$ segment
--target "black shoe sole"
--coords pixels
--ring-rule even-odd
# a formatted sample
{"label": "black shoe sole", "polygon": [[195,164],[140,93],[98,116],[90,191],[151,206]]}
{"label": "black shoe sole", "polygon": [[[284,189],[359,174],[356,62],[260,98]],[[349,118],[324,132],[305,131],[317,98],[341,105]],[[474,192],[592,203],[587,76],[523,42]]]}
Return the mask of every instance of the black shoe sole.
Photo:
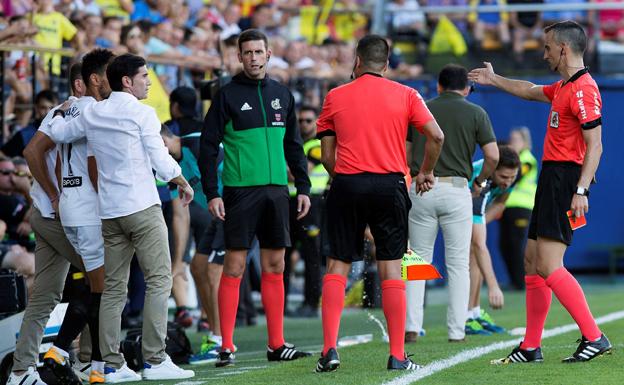
{"label": "black shoe sole", "polygon": [[587,360],[562,360],[562,363],[571,364],[588,362],[596,358],[602,357],[606,355],[610,355],[614,352],[612,346],[604,351],[597,354],[591,358]]}
{"label": "black shoe sole", "polygon": [[320,371],[317,364],[317,368],[315,368],[315,372],[318,373],[323,373],[336,371],[339,367],[340,365],[340,361],[338,360],[332,360],[325,366]]}
{"label": "black shoe sole", "polygon": [[73,371],[71,367],[67,367],[59,364],[52,358],[44,358],[44,364],[54,375],[58,379],[60,384],[65,385],[82,385],[82,382]]}
{"label": "black shoe sole", "polygon": [[226,362],[217,362],[215,363],[215,367],[219,368],[233,366],[235,365],[235,362],[233,361],[228,361]]}
{"label": "black shoe sole", "polygon": [[306,354],[308,355],[303,355],[296,357],[290,358],[292,359],[287,359],[275,358],[267,357],[267,360],[270,362],[287,362],[297,360],[302,358],[306,358],[312,356],[312,354]]}

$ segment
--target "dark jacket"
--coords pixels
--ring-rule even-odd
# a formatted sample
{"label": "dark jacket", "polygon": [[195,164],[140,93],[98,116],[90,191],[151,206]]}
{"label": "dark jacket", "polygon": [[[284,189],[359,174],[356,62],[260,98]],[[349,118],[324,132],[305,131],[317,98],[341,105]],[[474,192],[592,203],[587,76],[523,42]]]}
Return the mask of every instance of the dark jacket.
{"label": "dark jacket", "polygon": [[307,172],[307,163],[302,146],[302,141],[297,124],[294,99],[288,88],[266,76],[263,80],[252,80],[241,73],[236,76],[216,94],[205,119],[201,137],[200,157],[198,162],[204,191],[208,201],[219,196],[217,189],[217,157],[221,141],[224,148],[223,185],[227,187],[241,187],[271,185],[287,185],[287,164],[294,176],[298,194],[309,194],[310,184]]}

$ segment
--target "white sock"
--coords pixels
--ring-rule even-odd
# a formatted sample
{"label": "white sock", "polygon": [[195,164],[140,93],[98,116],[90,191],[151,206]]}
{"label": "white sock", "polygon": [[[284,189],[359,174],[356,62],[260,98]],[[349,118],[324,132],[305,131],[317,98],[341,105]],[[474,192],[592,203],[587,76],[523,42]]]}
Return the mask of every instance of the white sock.
{"label": "white sock", "polygon": [[472,308],[472,315],[474,319],[479,318],[481,314],[481,310],[480,306],[479,306]]}
{"label": "white sock", "polygon": [[101,361],[97,361],[93,360],[92,362],[91,360],[91,371],[95,370],[96,371],[103,374],[104,373],[104,369],[105,363]]}
{"label": "white sock", "polygon": [[69,353],[67,352],[55,345],[52,346],[63,356],[63,357],[68,359],[69,357]]}

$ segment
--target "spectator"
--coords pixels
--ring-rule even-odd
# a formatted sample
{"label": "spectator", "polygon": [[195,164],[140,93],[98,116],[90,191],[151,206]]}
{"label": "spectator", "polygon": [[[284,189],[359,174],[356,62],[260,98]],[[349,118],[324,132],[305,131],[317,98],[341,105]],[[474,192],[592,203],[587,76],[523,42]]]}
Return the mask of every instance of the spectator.
{"label": "spectator", "polygon": [[32,123],[18,131],[0,148],[0,151],[7,156],[22,156],[23,150],[34,135],[46,115],[54,106],[58,104],[58,96],[55,92],[48,90],[42,90],[35,97],[35,117]]}
{"label": "spectator", "polygon": [[113,50],[119,49],[120,43],[120,38],[121,32],[123,25],[123,19],[117,16],[110,16],[103,19],[103,27],[100,34],[96,39],[96,46],[103,48],[107,48]]}
{"label": "spectator", "polygon": [[221,26],[222,30],[221,35],[221,39],[225,39],[231,36],[240,34],[241,30],[239,24],[241,17],[240,6],[235,3],[230,3],[225,9],[222,17],[219,21],[219,25]]}
{"label": "spectator", "polygon": [[[533,40],[540,39],[543,25],[541,12],[534,11],[530,12],[510,12],[510,23],[513,29],[513,47],[514,57],[517,62],[521,62],[523,59],[523,55],[527,40]],[[544,2],[544,0],[508,0],[509,4],[540,4]]]}
{"label": "spectator", "polygon": [[[475,44],[478,49],[488,49],[497,47],[501,44],[506,48],[510,43],[510,36],[508,20],[509,16],[507,12],[487,12],[483,13],[470,12],[468,19],[473,25],[473,29]],[[470,6],[487,5],[505,5],[507,0],[470,0]]]}
{"label": "spectator", "polygon": [[[542,18],[546,25],[552,24],[560,21],[567,20],[573,20],[585,26],[587,25],[587,12],[579,10],[561,10],[559,11],[544,11],[542,14]],[[545,0],[545,4],[570,4],[587,3],[587,0]]]}
{"label": "spectator", "polygon": [[[605,40],[614,41],[620,43],[624,43],[624,10],[620,9],[612,9],[608,10],[602,10],[598,11],[598,16],[600,28],[600,39]],[[596,3],[603,3],[608,1],[602,0],[592,0]],[[609,0],[609,2],[624,2],[624,0]]]}
{"label": "spectator", "polygon": [[[41,47],[56,49],[62,49],[64,41],[70,41],[78,51],[82,51],[82,44],[77,37],[77,28],[62,14],[54,10],[54,5],[53,0],[39,0],[39,6],[32,20],[33,25],[38,28],[39,32],[35,35],[34,39]],[[51,73],[57,76],[61,75],[61,56],[47,53],[43,55],[43,62],[46,69],[51,60]]]}
{"label": "spectator", "polygon": [[82,27],[84,31],[84,45],[86,50],[90,50],[94,49],[98,45],[97,41],[101,34],[103,29],[103,22],[101,17],[97,14],[86,14],[82,20]]}
{"label": "spectator", "polygon": [[132,0],[95,0],[96,4],[101,8],[103,18],[112,17],[116,17],[120,18],[125,21],[128,21],[130,17],[130,14],[134,12],[134,5]]}
{"label": "spectator", "polygon": [[251,17],[240,20],[239,25],[242,31],[250,28],[257,29],[271,37],[276,35],[276,26],[273,20],[274,6],[266,3],[261,3],[255,8]]}
{"label": "spectator", "polygon": [[26,196],[30,202],[30,184],[28,180],[24,181],[20,180],[22,178],[15,175],[17,171],[13,162],[7,157],[0,156],[0,219],[6,224],[7,228],[6,233],[9,241],[14,244],[18,243],[23,246],[29,246],[30,226],[28,222],[28,214],[29,204],[25,198]]}
{"label": "spectator", "polygon": [[412,37],[417,39],[421,39],[424,37],[426,29],[425,17],[424,13],[418,10],[420,6],[418,0],[393,0],[386,6],[390,19],[389,23],[392,31],[391,35],[396,40],[399,36],[407,38]]}
{"label": "spectator", "polygon": [[167,0],[138,0],[134,2],[134,9],[131,15],[131,21],[147,20],[152,23],[157,24],[165,20],[166,15],[159,11],[165,7],[161,4],[166,4],[165,1]]}

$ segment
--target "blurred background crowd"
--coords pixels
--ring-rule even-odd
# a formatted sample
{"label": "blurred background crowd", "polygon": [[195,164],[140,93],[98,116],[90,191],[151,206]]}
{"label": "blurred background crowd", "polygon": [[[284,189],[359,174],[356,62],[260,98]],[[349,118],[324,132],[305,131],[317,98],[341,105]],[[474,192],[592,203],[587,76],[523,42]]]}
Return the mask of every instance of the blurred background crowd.
{"label": "blurred background crowd", "polygon": [[[62,99],[67,95],[66,75],[70,63],[94,47],[110,48],[117,53],[130,52],[146,56],[152,65],[153,85],[148,103],[156,108],[162,121],[169,120],[167,95],[178,86],[186,85],[199,90],[206,81],[238,72],[239,66],[236,54],[236,36],[242,30],[252,27],[264,31],[270,38],[273,53],[269,64],[271,76],[290,85],[299,103],[318,107],[326,90],[350,77],[354,42],[369,31],[375,21],[393,44],[389,78],[411,79],[437,73],[440,67],[450,61],[469,63],[471,59],[498,55],[499,71],[503,72],[544,69],[539,58],[541,51],[540,33],[543,26],[559,20],[574,19],[586,27],[593,38],[587,62],[598,64],[597,51],[610,53],[624,51],[624,9],[476,13],[470,12],[425,13],[423,7],[438,6],[450,7],[476,5],[584,3],[588,0],[388,0],[384,1],[360,0],[16,0],[1,0],[0,5],[0,45],[4,46],[3,109],[4,123],[0,143],[6,143],[15,132],[40,119],[44,110],[36,109],[37,100],[56,101],[56,94],[38,95],[43,90],[54,90]],[[71,48],[60,53],[20,50],[19,45],[54,49]],[[204,87],[204,98],[210,95],[209,87]],[[607,66],[598,70],[613,71],[613,66]],[[607,0],[590,0],[600,4]]]}

